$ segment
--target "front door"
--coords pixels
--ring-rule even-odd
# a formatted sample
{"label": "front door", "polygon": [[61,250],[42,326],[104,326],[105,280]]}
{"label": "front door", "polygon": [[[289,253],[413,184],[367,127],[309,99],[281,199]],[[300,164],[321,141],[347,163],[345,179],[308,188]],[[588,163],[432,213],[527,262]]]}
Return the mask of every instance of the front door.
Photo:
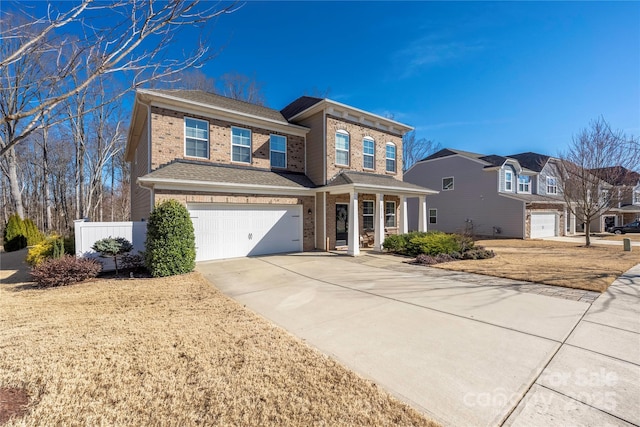
{"label": "front door", "polygon": [[336,246],[345,245],[347,241],[348,237],[348,204],[336,204]]}

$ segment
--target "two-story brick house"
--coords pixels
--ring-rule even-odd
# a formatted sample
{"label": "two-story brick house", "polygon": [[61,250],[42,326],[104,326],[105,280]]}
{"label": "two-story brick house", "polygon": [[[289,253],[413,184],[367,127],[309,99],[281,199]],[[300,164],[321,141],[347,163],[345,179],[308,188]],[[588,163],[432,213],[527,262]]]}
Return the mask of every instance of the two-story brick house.
{"label": "two-story brick house", "polygon": [[407,198],[418,198],[421,209],[416,220],[426,230],[426,195],[438,193],[421,186],[404,182],[402,178],[402,135],[412,128],[401,123],[327,99],[300,97],[280,111],[200,91],[170,90],[140,90],[136,93],[125,157],[131,164],[131,220],[145,220],[156,203],[169,198],[181,201],[190,211],[196,232],[197,260],[203,260],[318,249],[325,250],[346,245],[349,255],[358,255],[362,235],[369,230],[374,236],[374,246],[380,250],[385,234],[407,231]]}
{"label": "two-story brick house", "polygon": [[[447,232],[463,232],[489,236],[525,238],[537,238],[564,235],[575,231],[575,219],[566,208],[555,171],[554,158],[536,153],[524,153],[508,156],[486,155],[451,149],[443,149],[414,164],[405,174],[404,179],[415,184],[440,190],[439,194],[429,197],[428,214],[429,228]],[[409,207],[409,217],[413,218],[418,209],[412,202]],[[416,229],[416,225],[410,221],[409,228]]]}

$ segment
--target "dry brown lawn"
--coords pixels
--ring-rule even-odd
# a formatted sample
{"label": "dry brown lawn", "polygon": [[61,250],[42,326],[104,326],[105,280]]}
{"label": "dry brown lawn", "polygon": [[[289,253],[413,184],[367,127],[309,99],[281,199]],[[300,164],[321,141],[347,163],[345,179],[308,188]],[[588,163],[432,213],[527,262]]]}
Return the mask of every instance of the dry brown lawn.
{"label": "dry brown lawn", "polygon": [[8,421],[12,425],[304,425],[437,425],[366,380],[224,296],[196,272],[183,276],[161,279],[100,279],[67,287],[42,290],[4,281],[0,288],[0,388],[25,388],[30,396],[29,410],[24,418]]}
{"label": "dry brown lawn", "polygon": [[603,235],[602,238],[604,240],[608,240],[621,241],[626,238],[636,242],[640,241],[640,233],[626,233],[628,234],[612,235]]}
{"label": "dry brown lawn", "polygon": [[450,270],[470,272],[518,280],[522,280],[574,288],[604,292],[615,279],[627,270],[640,262],[640,248],[634,247],[631,252],[623,252],[622,246],[593,245],[589,248],[581,246],[585,243],[568,243],[551,241],[507,239],[501,240],[480,240],[476,244],[495,251],[496,255],[493,259],[458,261],[435,265],[435,267]]}

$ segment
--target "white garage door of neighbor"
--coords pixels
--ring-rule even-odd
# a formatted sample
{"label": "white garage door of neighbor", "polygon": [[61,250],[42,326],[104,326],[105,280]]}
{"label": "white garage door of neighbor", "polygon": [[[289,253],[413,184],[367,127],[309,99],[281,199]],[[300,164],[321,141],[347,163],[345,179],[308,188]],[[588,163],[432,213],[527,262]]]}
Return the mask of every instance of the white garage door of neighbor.
{"label": "white garage door of neighbor", "polygon": [[200,261],[288,252],[302,251],[302,205],[238,205],[206,204],[192,204],[188,207],[194,227],[196,239],[196,261]]}
{"label": "white garage door of neighbor", "polygon": [[557,217],[555,213],[531,213],[531,238],[538,238],[551,237],[556,236],[556,219]]}

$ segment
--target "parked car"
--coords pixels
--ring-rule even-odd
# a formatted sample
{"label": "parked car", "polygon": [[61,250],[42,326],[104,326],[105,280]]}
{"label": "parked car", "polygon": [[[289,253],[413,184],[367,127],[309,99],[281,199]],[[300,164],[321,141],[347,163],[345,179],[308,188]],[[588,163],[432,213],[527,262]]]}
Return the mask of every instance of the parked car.
{"label": "parked car", "polygon": [[618,234],[633,233],[640,233],[640,220],[636,220],[636,221],[629,223],[625,225],[612,227],[608,230],[612,233]]}

